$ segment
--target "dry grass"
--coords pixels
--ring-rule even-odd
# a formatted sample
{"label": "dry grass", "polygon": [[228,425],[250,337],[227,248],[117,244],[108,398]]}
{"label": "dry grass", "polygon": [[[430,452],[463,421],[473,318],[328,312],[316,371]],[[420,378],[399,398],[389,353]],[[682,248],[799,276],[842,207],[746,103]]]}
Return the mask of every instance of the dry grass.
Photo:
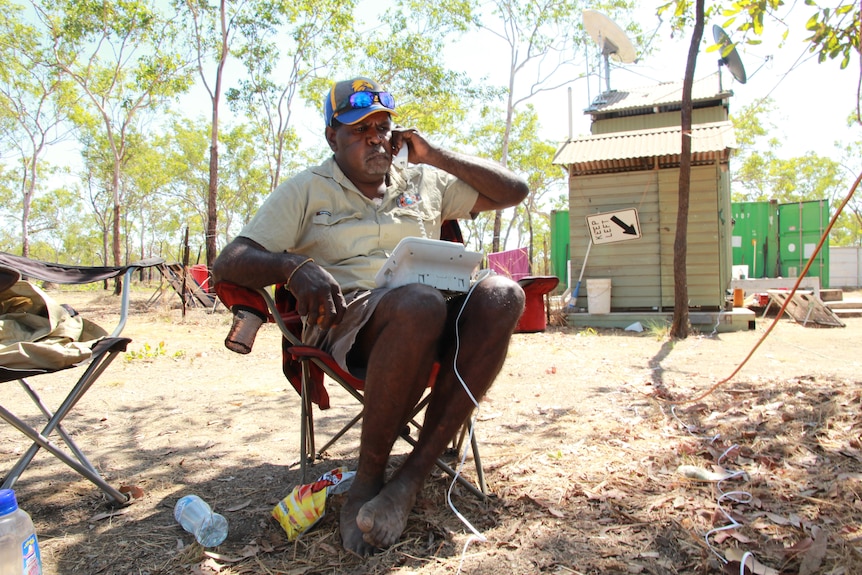
{"label": "dry grass", "polygon": [[[673,406],[656,398],[656,393],[689,398],[726,374],[756,340],[758,332],[694,338],[674,343],[646,334],[550,327],[545,333],[516,335],[505,368],[479,413],[478,430],[488,482],[495,497],[483,502],[455,487],[453,502],[487,540],[466,545],[470,532],[446,504],[449,480],[436,475],[427,483],[399,544],[367,560],[355,558],[341,549],[337,521],[340,498],[332,497],[324,520],[298,542],[289,543],[268,512],[298,481],[295,397],[278,372],[278,339],[273,329],[262,332],[251,356],[234,356],[220,346],[229,322],[225,314],[190,313],[183,320],[175,309],[160,308],[130,320],[134,349],[164,341],[167,352],[156,358],[118,362],[82,402],[80,414],[68,424],[115,483],[141,486],[145,497],[113,514],[97,491],[42,455],[19,482],[19,498],[36,522],[48,572],[60,574],[384,574],[534,574],[673,574],[740,573],[738,558],[747,551],[771,573],[848,575],[862,572],[862,396],[858,348],[862,319],[850,319],[845,330],[812,330],[785,323],[741,375],[698,403]],[[199,493],[227,515],[232,530],[227,543],[206,553],[172,521],[173,502],[189,491]],[[27,445],[0,428],[0,469],[5,469]],[[355,465],[355,435],[315,470]],[[722,483],[693,479],[682,465],[707,473],[728,472],[737,474]],[[324,430],[346,416],[335,408],[317,419]],[[82,300],[80,307],[98,313],[102,298]]]}

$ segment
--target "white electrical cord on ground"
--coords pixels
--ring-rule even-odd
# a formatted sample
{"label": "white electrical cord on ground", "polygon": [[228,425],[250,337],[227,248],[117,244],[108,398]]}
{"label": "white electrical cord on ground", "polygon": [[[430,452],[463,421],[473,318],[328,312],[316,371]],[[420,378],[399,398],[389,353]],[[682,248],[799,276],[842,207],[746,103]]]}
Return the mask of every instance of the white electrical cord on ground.
{"label": "white electrical cord on ground", "polygon": [[[466,461],[467,451],[473,440],[473,427],[471,424],[468,438],[464,443],[464,447],[454,476],[447,492],[447,502],[451,510],[472,533],[468,538],[463,547],[457,573],[461,572],[468,547],[473,541],[486,542],[486,537],[479,532],[457,509],[452,501],[452,491]],[[479,403],[472,393],[458,370],[457,361],[460,349],[460,341],[459,322],[467,303],[476,287],[485,279],[494,273],[489,270],[483,270],[468,291],[455,320],[455,330],[456,346],[453,361],[453,371],[473,404],[477,414],[479,409]]]}
{"label": "white electrical cord on ground", "polygon": [[[750,503],[754,497],[749,492],[740,490],[723,491],[722,484],[728,480],[747,476],[744,470],[736,470],[716,482],[716,488],[718,495],[716,502],[719,510],[729,523],[709,530],[704,535],[705,543],[711,552],[724,564],[729,564],[728,560],[715,548],[710,540],[711,536],[722,531],[731,530],[742,526],[721,504],[726,501],[745,504]],[[695,426],[686,424],[676,414],[675,406],[672,406],[671,411],[673,416],[690,435],[697,437],[693,432]],[[745,563],[749,557],[756,561],[754,555],[747,550],[741,560],[740,575],[744,575]],[[716,461],[720,466],[728,454],[739,446],[735,444],[726,449]],[[716,435],[711,438],[704,437],[700,438],[712,444],[719,439],[721,435]]]}

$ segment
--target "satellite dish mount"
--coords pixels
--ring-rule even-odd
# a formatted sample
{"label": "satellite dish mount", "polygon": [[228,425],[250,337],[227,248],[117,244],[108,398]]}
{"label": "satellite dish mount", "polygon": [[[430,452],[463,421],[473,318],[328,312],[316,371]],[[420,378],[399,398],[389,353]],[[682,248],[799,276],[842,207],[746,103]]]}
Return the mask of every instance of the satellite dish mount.
{"label": "satellite dish mount", "polygon": [[719,25],[713,25],[713,34],[715,42],[720,47],[719,72],[719,85],[721,90],[721,67],[726,66],[735,80],[741,84],[745,84],[747,80],[747,76],[741,59],[728,34]]}
{"label": "satellite dish mount", "polygon": [[592,39],[601,48],[605,70],[606,91],[610,92],[610,56],[623,63],[632,63],[636,61],[636,53],[634,47],[623,30],[615,23],[602,13],[588,9],[583,11],[584,26]]}

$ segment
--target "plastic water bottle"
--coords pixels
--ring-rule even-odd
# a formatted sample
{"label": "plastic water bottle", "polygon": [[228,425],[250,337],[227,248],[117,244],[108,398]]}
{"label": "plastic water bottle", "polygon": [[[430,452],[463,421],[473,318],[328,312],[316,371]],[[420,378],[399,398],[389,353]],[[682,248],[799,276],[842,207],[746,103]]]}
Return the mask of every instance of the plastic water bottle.
{"label": "plastic water bottle", "polygon": [[29,515],[18,507],[17,500],[12,489],[0,489],[0,575],[42,575],[41,557],[33,524]]}
{"label": "plastic water bottle", "polygon": [[228,523],[225,517],[212,511],[209,505],[199,497],[195,495],[188,495],[179,499],[174,509],[174,517],[186,531],[194,535],[196,540],[204,547],[213,547],[219,545],[226,539],[228,532]]}

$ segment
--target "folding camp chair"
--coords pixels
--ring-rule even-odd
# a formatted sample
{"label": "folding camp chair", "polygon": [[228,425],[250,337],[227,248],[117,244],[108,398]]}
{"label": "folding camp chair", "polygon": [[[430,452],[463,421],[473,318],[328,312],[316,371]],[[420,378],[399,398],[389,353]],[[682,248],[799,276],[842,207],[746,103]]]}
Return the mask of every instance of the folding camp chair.
{"label": "folding camp chair", "polygon": [[[34,442],[5,476],[1,488],[12,488],[38,451],[43,448],[93,483],[118,503],[126,503],[128,497],[107,483],[60,423],[120,352],[124,352],[131,339],[121,336],[128,317],[130,284],[134,271],[161,263],[163,259],[155,258],[119,267],[80,267],[42,262],[0,252],[0,292],[4,292],[22,278],[33,278],[63,284],[86,284],[123,276],[119,320],[112,333],[96,342],[89,358],[75,364],[55,369],[42,367],[10,367],[0,364],[0,383],[17,380],[48,421],[40,431],[22,420],[0,404],[0,417]],[[53,412],[45,406],[28,379],[72,368],[80,368],[85,370],[58,408]],[[67,449],[48,438],[54,431],[63,440]]]}
{"label": "folding camp chair", "polygon": [[[253,336],[247,341],[235,336],[240,329],[238,321],[250,321],[256,330],[263,321],[272,321],[279,327],[283,337],[283,372],[301,397],[301,419],[300,432],[301,440],[300,463],[303,482],[307,482],[307,465],[322,457],[323,453],[361,420],[364,412],[364,381],[343,370],[330,355],[315,347],[304,345],[301,340],[302,325],[300,316],[295,310],[295,299],[282,285],[275,286],[274,297],[268,290],[252,290],[226,282],[219,282],[214,287],[220,299],[235,314],[235,321],[225,343],[228,348],[239,353],[250,353]],[[328,376],[362,405],[363,409],[325,443],[318,451],[315,447],[313,405],[317,404],[321,410],[330,408],[329,396],[323,381],[324,374]],[[466,421],[456,445],[458,452],[465,436],[469,435],[478,486],[472,484],[442,459],[438,458],[437,466],[478,497],[486,498],[487,490],[478,445],[473,428],[474,420],[470,416]],[[421,424],[415,419],[428,403],[430,397],[427,393],[415,409],[408,422],[408,427],[399,437],[415,446],[416,441],[410,434],[410,426],[421,431]],[[456,221],[446,221],[441,231],[441,239],[464,242]],[[437,365],[429,377],[429,388],[436,375]]]}
{"label": "folding camp chair", "polygon": [[[301,434],[300,465],[303,482],[307,482],[308,464],[322,458],[322,454],[360,421],[364,412],[364,381],[341,368],[330,355],[318,348],[302,344],[301,338],[301,318],[295,310],[292,295],[282,286],[276,286],[274,298],[266,289],[252,290],[225,281],[214,285],[220,299],[236,315],[235,320],[244,315],[243,321],[252,321],[258,326],[264,321],[273,321],[279,328],[283,337],[283,371],[301,397]],[[323,381],[323,374],[328,376],[362,405],[363,409],[330,438],[319,450],[315,448],[315,437],[313,405],[317,404],[319,409],[328,409],[330,405],[329,395]],[[488,496],[477,442],[473,429],[472,417],[465,422],[458,444],[469,434],[478,487],[472,484],[441,458],[436,461],[438,467],[480,498]],[[421,425],[416,418],[429,401],[430,395],[426,393],[415,409],[408,422],[408,427],[399,436],[415,447],[416,441],[410,434],[410,426],[421,432]],[[225,342],[228,349],[247,354],[251,349],[250,344],[231,338],[237,330],[234,326]],[[429,388],[437,371],[436,367],[429,376]]]}

